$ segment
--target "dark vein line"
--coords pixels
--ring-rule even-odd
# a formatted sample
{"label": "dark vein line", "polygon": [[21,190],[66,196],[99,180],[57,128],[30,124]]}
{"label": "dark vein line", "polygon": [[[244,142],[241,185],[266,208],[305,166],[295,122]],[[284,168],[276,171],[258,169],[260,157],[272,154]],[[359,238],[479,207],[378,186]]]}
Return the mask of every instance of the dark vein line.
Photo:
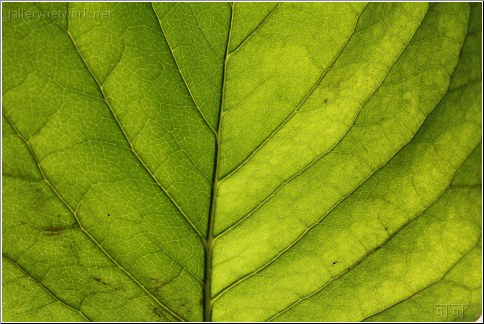
{"label": "dark vein line", "polygon": [[[76,50],[81,60],[95,82],[97,86],[103,97],[104,101],[109,109],[110,112],[115,121],[122,133],[125,139],[128,143],[132,152],[139,162],[158,186],[191,226],[200,238],[205,245],[205,240],[203,236],[198,228],[190,219],[187,215],[171,195],[161,184],[156,178],[135,149],[122,125],[119,120],[105,94],[102,86],[97,79],[89,66],[85,60],[74,39],[70,32],[49,17],[53,23],[66,32],[72,44]],[[42,11],[42,7],[36,3],[36,4]]]}
{"label": "dark vein line", "polygon": [[[254,30],[249,33],[235,49],[228,53],[228,55],[232,55],[233,54],[241,48],[245,42],[249,39],[265,24],[278,8],[282,5],[281,3],[277,3],[275,7],[272,9],[270,11],[261,21],[255,28]],[[235,7],[235,2],[234,4],[234,9]]]}
{"label": "dark vein line", "polygon": [[198,104],[195,99],[194,95],[190,89],[186,80],[179,65],[175,55],[173,51],[169,42],[157,13],[153,6],[153,3],[149,2],[150,6],[155,16],[162,35],[165,40],[168,47],[173,58],[175,64],[182,79],[191,99],[195,105],[195,106],[205,123],[216,136],[216,132],[215,130],[208,121],[204,114],[202,112]]}
{"label": "dark vein line", "polygon": [[[364,321],[369,318],[373,317],[382,313],[393,307],[398,305],[408,300],[423,291],[441,282],[445,281],[445,277],[470,253],[475,249],[476,249],[478,244],[481,240],[482,235],[477,241],[475,245],[463,254],[452,264],[450,268],[446,270],[444,274],[441,277],[430,284],[420,289],[401,300],[393,304],[388,306],[372,315],[366,317],[358,321]],[[451,284],[458,285],[455,283],[451,282]],[[467,287],[465,287],[469,290],[473,290]],[[476,287],[479,288],[481,287]]]}
{"label": "dark vein line", "polygon": [[22,273],[33,281],[52,297],[60,303],[72,310],[80,314],[86,321],[91,322],[93,321],[87,316],[87,315],[83,313],[81,309],[78,309],[70,305],[65,301],[64,301],[40,281],[38,280],[34,277],[22,266],[16,261],[10,257],[3,253],[2,254],[2,258],[3,258],[10,263],[17,267]]}
{"label": "dark vein line", "polygon": [[[409,221],[401,226],[394,232],[390,235],[383,241],[369,251],[347,269],[336,276],[332,278],[321,287],[304,297],[300,298],[296,301],[287,307],[271,317],[267,321],[271,321],[284,313],[288,311],[301,302],[310,298],[324,290],[324,289],[334,281],[338,279],[358,266],[362,263],[369,257],[383,248],[395,237],[411,224],[417,221],[423,215],[443,197],[451,188],[452,178],[448,185],[443,190],[432,202],[413,218]],[[461,163],[459,167],[455,169],[454,174],[454,178],[457,171],[465,162],[469,158],[470,154],[462,163]]]}
{"label": "dark vein line", "polygon": [[60,194],[47,177],[39,161],[28,140],[22,135],[3,110],[2,114],[6,120],[17,134],[20,139],[24,142],[36,164],[38,169],[46,183],[62,203],[66,206],[73,216],[77,223],[80,229],[102,252],[124,273],[133,281],[149,296],[161,307],[174,317],[180,321],[186,321],[166,306],[155,296],[140,282],[117,261],[84,227],[80,221],[76,212]]}
{"label": "dark vein line", "polygon": [[229,49],[234,13],[234,5],[233,1],[230,5],[230,18],[226,44],[226,49],[223,66],[221,92],[220,104],[216,137],[216,142],[212,186],[210,208],[210,213],[208,219],[207,233],[205,255],[204,282],[203,313],[204,321],[212,321],[212,309],[214,301],[211,290],[212,280],[213,245],[214,237],[213,233],[217,199],[219,184],[218,176],[220,161],[222,123],[222,121],[224,106],[225,88],[227,75],[227,68],[229,57]]}
{"label": "dark vein line", "polygon": [[357,17],[353,30],[333,59],[331,63],[325,71],[321,75],[309,91],[302,99],[291,113],[286,117],[284,121],[265,138],[246,158],[233,169],[224,175],[219,181],[224,181],[239,170],[243,166],[263,147],[271,140],[273,136],[277,134],[294,116],[309,98],[318,87],[324,79],[327,74],[332,68],[335,63],[338,59],[345,48],[355,33],[356,27],[362,14],[366,7],[366,6]]}

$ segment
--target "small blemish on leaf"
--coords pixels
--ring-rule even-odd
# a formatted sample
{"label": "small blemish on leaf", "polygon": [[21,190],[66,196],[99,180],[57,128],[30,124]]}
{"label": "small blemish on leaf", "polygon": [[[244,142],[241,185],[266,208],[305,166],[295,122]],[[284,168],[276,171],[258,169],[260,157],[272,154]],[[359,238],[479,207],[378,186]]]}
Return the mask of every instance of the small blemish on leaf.
{"label": "small blemish on leaf", "polygon": [[111,216],[108,212],[107,216]]}
{"label": "small blemish on leaf", "polygon": [[157,308],[153,308],[152,311],[152,312],[160,318],[163,319],[165,319],[165,317],[163,313],[158,309]]}
{"label": "small blemish on leaf", "polygon": [[64,227],[53,226],[49,226],[49,227],[44,228],[44,234],[48,236],[60,235],[65,229]]}
{"label": "small blemish on leaf", "polygon": [[333,261],[332,265],[333,263],[333,265],[337,264],[337,261]]}
{"label": "small blemish on leaf", "polygon": [[97,282],[103,285],[107,285],[109,284],[105,282],[102,278],[94,276],[92,276],[92,279]]}
{"label": "small blemish on leaf", "polygon": [[177,278],[175,277],[176,278],[171,278],[167,280],[157,279],[152,280],[151,285],[152,283],[152,289],[159,293],[161,289],[170,284]]}

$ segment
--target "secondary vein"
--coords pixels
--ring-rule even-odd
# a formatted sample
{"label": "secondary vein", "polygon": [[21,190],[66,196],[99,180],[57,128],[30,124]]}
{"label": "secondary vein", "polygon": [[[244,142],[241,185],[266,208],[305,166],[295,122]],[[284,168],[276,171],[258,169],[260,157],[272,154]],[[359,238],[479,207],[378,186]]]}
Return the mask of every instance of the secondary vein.
{"label": "secondary vein", "polygon": [[[356,267],[361,264],[370,256],[376,253],[383,248],[395,237],[411,224],[417,221],[422,216],[444,196],[452,186],[451,185],[452,179],[445,189],[426,207],[409,221],[405,223],[401,226],[396,231],[391,234],[382,242],[378,245],[373,248],[357,261],[353,264],[346,270],[332,278],[328,281],[322,286],[306,296],[298,298],[295,302],[271,317],[266,321],[271,321],[294,307],[298,304],[310,298],[324,290],[329,285]],[[454,175],[457,171],[458,167],[454,173]],[[464,160],[461,165],[466,161]]]}
{"label": "secondary vein", "polygon": [[87,315],[82,312],[81,308],[78,309],[70,305],[59,297],[44,284],[31,275],[24,267],[20,265],[17,261],[3,253],[2,254],[2,258],[16,266],[21,272],[33,281],[45,291],[58,302],[62,304],[72,310],[80,314],[86,321],[91,322],[93,321],[87,316]]}
{"label": "secondary vein", "polygon": [[[481,241],[482,235],[476,242],[476,244],[459,257],[445,272],[441,277],[436,280],[428,285],[423,287],[420,289],[412,293],[396,303],[392,304],[393,305],[386,306],[381,310],[375,313],[360,320],[361,322],[365,321],[370,318],[378,315],[408,300],[412,298],[423,291],[441,282],[445,281],[445,277],[454,269],[458,266],[463,259],[478,247],[478,243]],[[455,284],[457,283],[452,283]]]}
{"label": "secondary vein", "polygon": [[216,134],[216,130],[214,130],[210,123],[202,112],[198,104],[197,103],[193,94],[189,87],[187,82],[178,63],[178,62],[171,46],[169,42],[165,32],[161,24],[161,21],[155,9],[154,8],[152,3],[150,1],[150,5],[154,13],[162,34],[163,38],[164,38],[172,56],[175,63],[177,69],[179,73],[190,96],[190,97],[199,113],[202,118],[207,126],[208,126],[213,133]]}
{"label": "secondary vein", "polygon": [[[162,186],[153,173],[148,167],[144,161],[135,149],[125,130],[114,111],[107,97],[101,84],[94,74],[89,65],[88,65],[70,32],[56,22],[52,20],[54,24],[66,32],[72,44],[76,50],[81,60],[94,81],[103,97],[104,101],[109,109],[112,116],[129,145],[132,152],[139,162],[148,173],[155,183],[163,192],[167,197],[179,211],[181,214],[190,225],[197,234],[201,240],[203,244],[205,244],[205,240],[201,232],[195,224],[191,220],[188,216],[178,204],[168,191]],[[40,5],[36,4],[41,8]]]}
{"label": "secondary vein", "polygon": [[234,174],[238,171],[259,152],[261,148],[265,146],[290,120],[294,117],[299,110],[311,96],[316,90],[325,78],[327,74],[333,67],[348,44],[351,39],[354,35],[356,31],[357,26],[361,16],[366,8],[366,5],[365,7],[356,18],[353,30],[335,56],[332,60],[330,64],[311,87],[310,89],[302,99],[297,105],[293,111],[289,114],[279,126],[275,129],[260,143],[254,149],[248,156],[233,169],[227,173],[222,177],[221,181],[225,180]]}
{"label": "secondary vein", "polygon": [[[298,171],[285,180],[266,197],[247,213],[234,223],[223,230],[215,237],[218,239],[241,224],[269,201],[289,183],[296,178],[308,170],[319,161],[326,156],[334,151],[335,148],[342,143],[355,125],[360,114],[377,91],[382,87],[393,67],[400,59],[402,55],[415,35],[415,33],[409,42],[405,46],[402,51],[391,65],[380,83],[363,102],[358,109],[349,126],[337,141],[326,151],[319,155],[308,163]],[[324,72],[323,77],[335,63],[335,61],[340,55],[348,43],[350,39],[348,39],[343,47],[339,52],[328,69]],[[229,174],[221,179],[221,181],[230,175]],[[354,35],[354,31],[350,36],[350,38]]]}
{"label": "secondary vein", "polygon": [[81,231],[102,251],[104,255],[134,282],[150,297],[162,308],[176,319],[180,321],[186,321],[165,305],[155,296],[139,281],[110,254],[82,224],[76,212],[67,202],[64,198],[53,185],[45,173],[37,156],[33,150],[28,140],[24,137],[6,114],[2,111],[2,115],[19,137],[25,144],[35,162],[40,173],[45,182],[52,191],[73,216]]}

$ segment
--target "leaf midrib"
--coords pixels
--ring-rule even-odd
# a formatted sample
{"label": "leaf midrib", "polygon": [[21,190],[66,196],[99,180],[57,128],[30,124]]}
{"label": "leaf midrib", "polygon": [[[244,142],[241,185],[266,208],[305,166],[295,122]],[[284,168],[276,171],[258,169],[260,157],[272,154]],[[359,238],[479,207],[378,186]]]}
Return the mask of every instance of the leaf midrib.
{"label": "leaf midrib", "polygon": [[226,79],[228,61],[230,57],[229,48],[234,12],[234,3],[230,3],[230,17],[226,45],[222,75],[222,79],[220,103],[218,117],[218,123],[216,131],[215,144],[215,151],[213,173],[212,186],[210,204],[210,210],[208,218],[207,234],[205,248],[204,283],[203,314],[203,320],[207,322],[212,321],[212,311],[213,301],[211,288],[212,282],[212,271],[214,231],[214,222],[216,210],[216,206],[219,184],[219,172],[220,158],[221,142],[222,120],[224,109],[224,102]]}

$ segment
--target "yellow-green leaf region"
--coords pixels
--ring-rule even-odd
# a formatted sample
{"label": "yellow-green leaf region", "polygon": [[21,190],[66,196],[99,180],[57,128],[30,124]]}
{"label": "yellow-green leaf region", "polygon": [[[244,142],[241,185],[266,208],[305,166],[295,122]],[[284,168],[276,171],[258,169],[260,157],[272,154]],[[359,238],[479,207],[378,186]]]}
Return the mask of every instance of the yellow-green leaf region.
{"label": "yellow-green leaf region", "polygon": [[361,3],[288,3],[198,2],[114,3],[2,2],[2,175],[2,308],[4,321],[418,321],[475,321],[482,312],[481,140],[482,136],[481,3]]}

